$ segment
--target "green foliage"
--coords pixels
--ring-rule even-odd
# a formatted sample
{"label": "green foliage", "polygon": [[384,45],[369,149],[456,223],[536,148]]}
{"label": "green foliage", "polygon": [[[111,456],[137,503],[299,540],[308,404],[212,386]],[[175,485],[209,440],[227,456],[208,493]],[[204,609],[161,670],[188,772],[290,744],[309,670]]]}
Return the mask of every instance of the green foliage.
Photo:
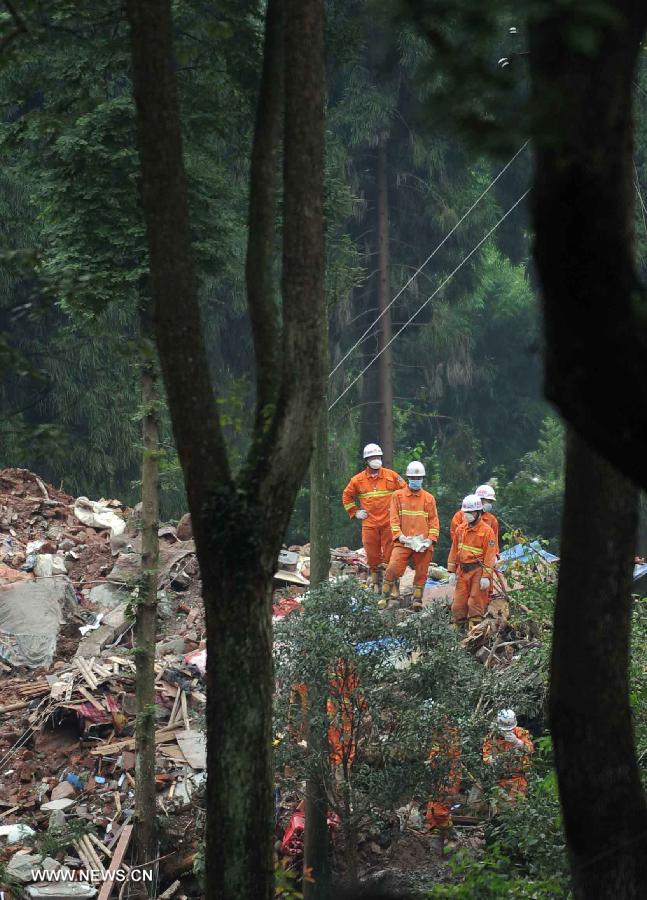
{"label": "green foliage", "polygon": [[297,889],[298,873],[281,867],[277,866],[274,873],[274,885],[275,897],[285,900],[303,900],[303,893]]}
{"label": "green foliage", "polygon": [[486,827],[486,846],[482,856],[475,859],[473,855],[463,852],[452,864],[453,874],[460,880],[458,884],[438,886],[432,896],[476,898],[518,897],[537,898],[569,897],[570,878],[555,775],[552,765],[550,738],[536,740],[528,797],[514,804],[499,804],[498,812]]}
{"label": "green foliage", "polygon": [[542,536],[548,539],[550,549],[554,551],[558,549],[564,481],[564,430],[562,424],[552,415],[543,421],[537,447],[523,456],[518,472],[513,480],[506,482],[499,480],[499,507],[505,530],[518,529],[532,536]]}
{"label": "green foliage", "polygon": [[49,829],[42,836],[38,838],[38,851],[44,855],[54,858],[62,851],[67,851],[73,842],[77,841],[86,834],[93,832],[92,826],[86,821],[78,819],[71,819],[60,829]]}
{"label": "green foliage", "polygon": [[564,886],[560,879],[550,875],[540,880],[525,878],[516,871],[510,859],[495,846],[481,859],[475,859],[465,852],[459,855],[452,865],[453,874],[462,880],[454,884],[438,884],[427,896],[435,898],[463,898],[463,900],[497,900],[502,897],[507,898],[528,898],[528,900],[552,900],[556,897],[569,897],[563,892]]}
{"label": "green foliage", "polygon": [[[482,743],[499,708],[512,706],[520,716],[542,716],[547,676],[544,657],[533,652],[520,655],[508,669],[497,672],[483,667],[457,646],[457,635],[449,626],[447,610],[432,608],[398,625],[377,612],[374,596],[352,579],[318,587],[306,596],[302,610],[294,613],[276,627],[277,655],[276,732],[282,736],[277,752],[277,766],[289,766],[288,786],[294,789],[309,773],[318,772],[326,786],[330,807],[340,815],[343,827],[354,829],[379,819],[401,805],[403,796],[426,798],[445,784],[450,771],[447,758],[430,768],[425,761],[434,734],[445,733],[450,724],[461,732],[461,760],[466,772],[489,792],[496,781],[496,771],[482,762]],[[340,773],[335,774],[326,748],[329,725],[349,728]],[[301,731],[300,706],[293,694],[294,685],[307,685],[310,726],[320,736],[304,747],[298,742]],[[339,716],[339,676],[347,686],[344,714]],[[326,697],[333,702],[324,715]]]}

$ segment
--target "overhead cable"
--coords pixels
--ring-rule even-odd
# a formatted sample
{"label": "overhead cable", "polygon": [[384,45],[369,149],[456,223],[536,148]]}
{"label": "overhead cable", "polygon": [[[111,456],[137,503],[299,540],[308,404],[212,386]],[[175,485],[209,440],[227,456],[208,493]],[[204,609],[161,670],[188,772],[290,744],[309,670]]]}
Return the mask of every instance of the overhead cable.
{"label": "overhead cable", "polygon": [[360,337],[350,348],[343,357],[331,371],[328,377],[332,377],[380,320],[416,278],[471,213],[479,204],[528,145],[530,141],[526,141],[499,172],[486,188],[418,268],[401,288],[385,308],[367,328]]}
{"label": "overhead cable", "polygon": [[487,233],[472,249],[413,314],[408,320],[393,336],[389,341],[370,361],[332,403],[327,410],[331,411],[365,373],[391,345],[451,279],[468,261],[480,248],[525,198],[530,192],[530,188],[524,192]]}

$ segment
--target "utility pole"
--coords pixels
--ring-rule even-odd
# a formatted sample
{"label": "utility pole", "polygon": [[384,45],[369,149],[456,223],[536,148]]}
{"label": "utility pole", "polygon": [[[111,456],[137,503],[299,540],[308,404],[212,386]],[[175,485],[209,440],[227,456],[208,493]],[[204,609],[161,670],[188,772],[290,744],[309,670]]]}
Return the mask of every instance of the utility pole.
{"label": "utility pole", "polygon": [[386,311],[390,300],[390,269],[388,167],[387,149],[388,137],[383,133],[379,140],[377,152],[377,235],[378,257],[378,282],[377,289],[378,311],[381,317],[378,327],[378,349],[380,353],[378,361],[379,413],[379,441],[383,451],[384,464],[392,468],[394,451],[392,350],[390,344],[392,336],[391,310]]}

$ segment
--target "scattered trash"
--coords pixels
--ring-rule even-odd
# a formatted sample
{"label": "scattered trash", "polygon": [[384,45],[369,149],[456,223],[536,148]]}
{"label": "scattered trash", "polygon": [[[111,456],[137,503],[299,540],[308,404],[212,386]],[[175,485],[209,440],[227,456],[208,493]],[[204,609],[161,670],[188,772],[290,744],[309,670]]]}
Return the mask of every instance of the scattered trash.
{"label": "scattered trash", "polygon": [[4,825],[0,826],[0,838],[4,838],[7,844],[13,844],[21,842],[23,839],[31,837],[36,834],[35,830],[29,826],[20,823],[9,825]]}
{"label": "scattered trash", "polygon": [[85,525],[97,528],[109,528],[112,535],[117,536],[122,534],[126,528],[126,523],[124,519],[117,515],[114,509],[107,505],[106,500],[92,501],[84,497],[80,497],[75,501],[74,508],[74,513],[77,519]]}

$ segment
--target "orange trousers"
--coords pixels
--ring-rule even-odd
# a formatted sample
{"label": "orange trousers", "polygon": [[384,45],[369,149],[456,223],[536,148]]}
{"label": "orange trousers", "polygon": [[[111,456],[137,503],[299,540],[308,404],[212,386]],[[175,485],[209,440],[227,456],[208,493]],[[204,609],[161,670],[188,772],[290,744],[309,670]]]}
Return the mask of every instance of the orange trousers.
{"label": "orange trousers", "polygon": [[498,782],[499,787],[507,793],[509,800],[513,800],[521,796],[526,796],[528,792],[528,782],[526,776],[522,775],[518,775],[502,779]]}
{"label": "orange trousers", "polygon": [[393,539],[389,521],[381,526],[369,526],[363,525],[362,530],[362,543],[366,553],[367,559],[367,563],[371,571],[376,570],[381,563],[387,564],[390,558],[393,546]]}
{"label": "orange trousers", "polygon": [[426,582],[427,578],[428,569],[433,557],[433,545],[423,552],[416,552],[398,542],[394,542],[388,567],[384,576],[385,580],[391,582],[403,575],[406,569],[408,560],[412,557],[415,565],[414,586],[424,586]]}
{"label": "orange trousers", "polygon": [[426,822],[430,829],[437,829],[439,830],[451,828],[452,824],[450,805],[435,801],[429,801],[426,811]]}
{"label": "orange trousers", "polygon": [[470,571],[458,570],[451,610],[451,618],[454,623],[464,621],[468,618],[484,616],[490,601],[488,590],[480,590],[480,580],[483,576],[483,569],[478,566]]}

